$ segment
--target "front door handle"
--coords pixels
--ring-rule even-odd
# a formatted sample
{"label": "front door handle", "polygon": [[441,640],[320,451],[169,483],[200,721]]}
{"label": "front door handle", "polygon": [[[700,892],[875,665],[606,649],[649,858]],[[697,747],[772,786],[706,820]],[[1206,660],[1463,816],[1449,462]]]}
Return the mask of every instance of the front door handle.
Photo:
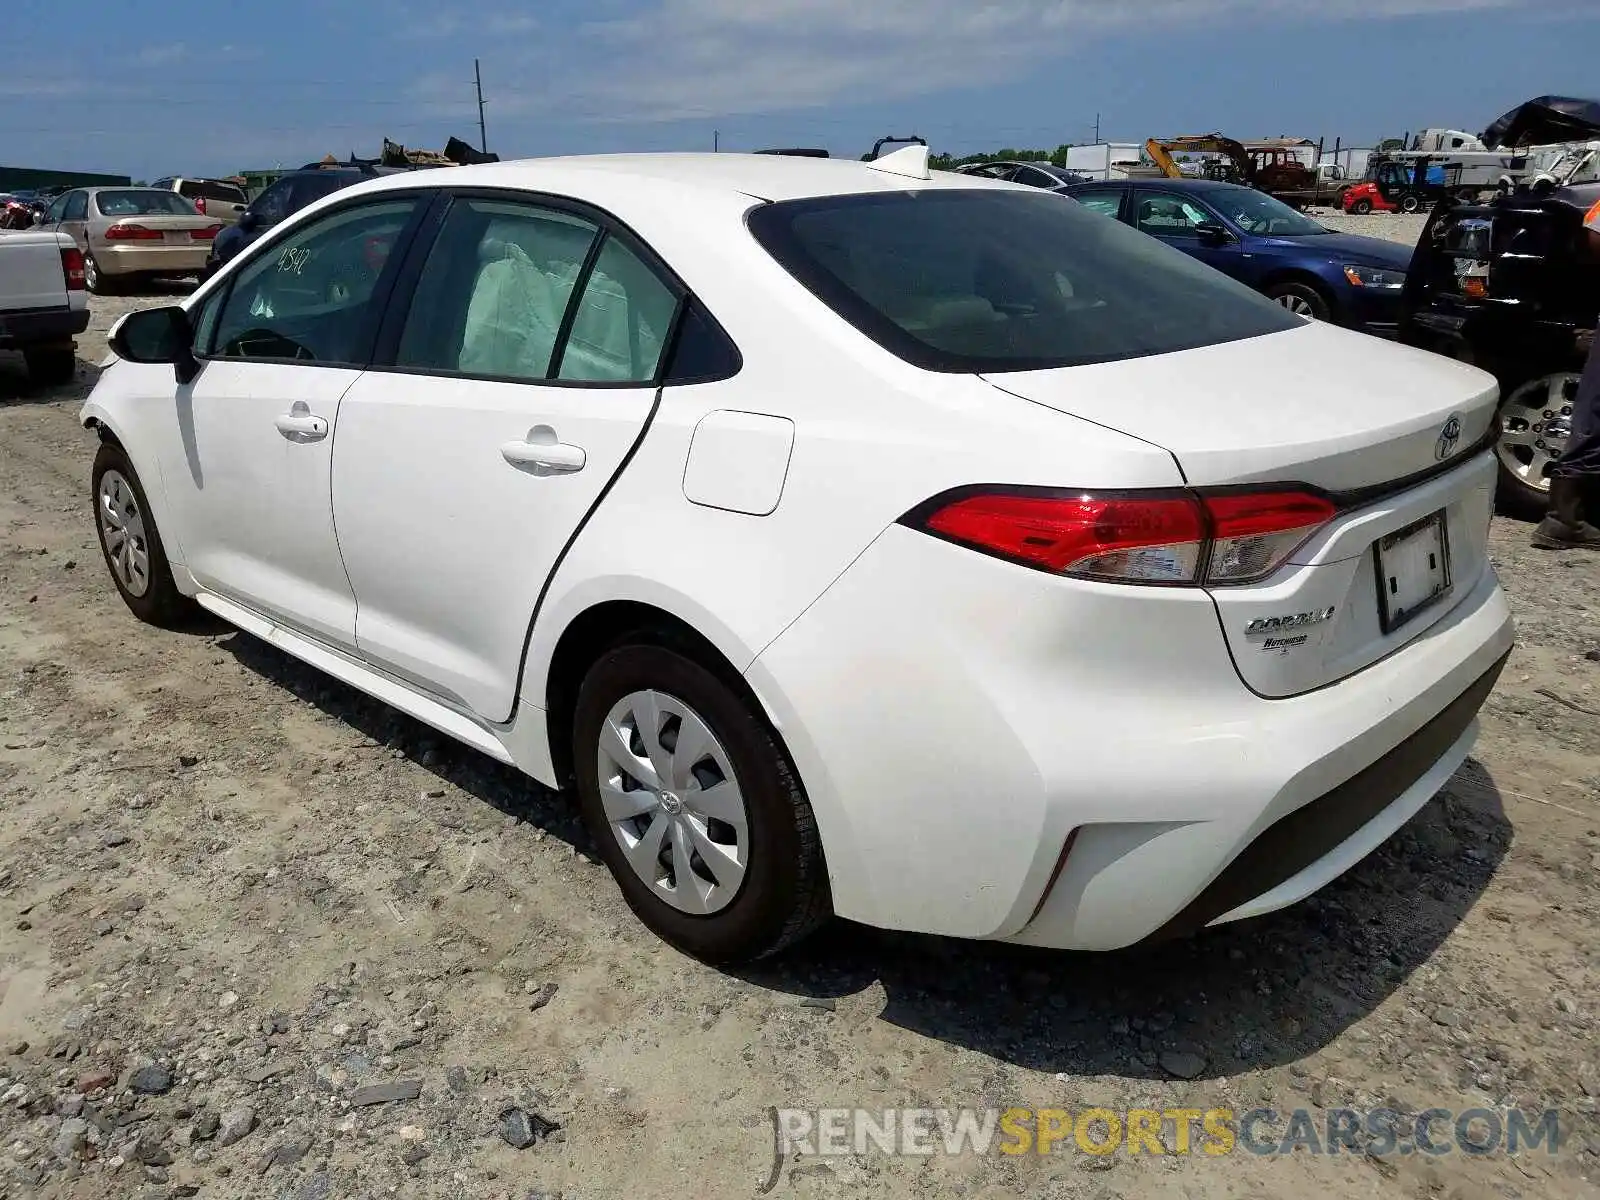
{"label": "front door handle", "polygon": [[276,429],[288,440],[302,443],[320,441],[327,436],[329,429],[326,419],[313,415],[304,401],[297,401],[293,405],[289,413],[278,416],[275,420]]}
{"label": "front door handle", "polygon": [[513,466],[541,476],[574,473],[586,466],[586,451],[581,447],[561,442],[553,428],[546,424],[532,428],[525,439],[503,443],[500,448],[501,456]]}

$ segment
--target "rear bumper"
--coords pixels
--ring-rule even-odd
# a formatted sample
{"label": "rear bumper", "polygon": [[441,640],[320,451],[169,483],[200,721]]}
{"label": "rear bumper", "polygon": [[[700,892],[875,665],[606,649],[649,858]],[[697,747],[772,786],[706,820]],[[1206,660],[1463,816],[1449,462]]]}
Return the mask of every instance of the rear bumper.
{"label": "rear bumper", "polygon": [[[1109,950],[1134,944],[1160,932],[1244,915],[1291,878],[1313,891],[1360,858],[1442,786],[1471,745],[1471,719],[1513,642],[1510,612],[1492,570],[1484,568],[1449,614],[1390,656],[1335,685],[1289,699],[1265,699],[1244,687],[1229,656],[1208,596],[1171,591],[1143,604],[1125,588],[1057,578],[983,557],[898,526],[885,533],[810,609],[759,656],[746,675],[784,738],[817,816],[839,915],[883,927],[1062,948]],[[1252,871],[1245,853],[1280,822],[1303,810],[1321,833],[1286,874]],[[1345,813],[1342,801],[1381,777],[1385,789]],[[1299,899],[1282,892],[1259,912]]]}
{"label": "rear bumper", "polygon": [[50,344],[69,344],[72,338],[86,329],[89,322],[88,308],[67,308],[0,311],[0,349],[15,350]]}
{"label": "rear bumper", "polygon": [[211,247],[210,242],[200,241],[191,246],[158,244],[144,245],[107,246],[94,254],[101,273],[109,276],[135,274],[191,275],[204,269]]}

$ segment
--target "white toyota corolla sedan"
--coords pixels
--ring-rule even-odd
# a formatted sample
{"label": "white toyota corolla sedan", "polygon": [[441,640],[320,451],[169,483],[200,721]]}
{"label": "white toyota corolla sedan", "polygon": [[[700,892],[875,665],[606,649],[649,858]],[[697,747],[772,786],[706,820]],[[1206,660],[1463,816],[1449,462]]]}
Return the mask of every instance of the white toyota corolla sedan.
{"label": "white toyota corolla sedan", "polygon": [[1261,914],[1305,898],[1377,847],[1435,794],[1469,753],[1479,710],[1513,643],[1508,609],[1485,551],[1494,479],[1492,378],[1462,364],[1298,317],[1171,248],[1047,192],[929,170],[916,146],[874,163],[775,156],[620,156],[515,162],[390,177],[339,192],[279,226],[184,303],[126,316],[82,419],[101,436],[92,482],[98,529],[114,585],[141,620],[176,623],[196,605],[546,784],[574,788],[592,836],[637,916],[671,943],[713,962],[751,959],[792,943],[833,913],[876,926],[1061,948],[1109,949]]}

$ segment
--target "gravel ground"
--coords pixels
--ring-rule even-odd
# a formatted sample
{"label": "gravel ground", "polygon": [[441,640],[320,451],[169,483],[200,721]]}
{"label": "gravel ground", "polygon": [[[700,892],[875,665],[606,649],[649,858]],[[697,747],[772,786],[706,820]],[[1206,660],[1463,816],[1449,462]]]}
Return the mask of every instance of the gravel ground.
{"label": "gravel ground", "polygon": [[[1600,561],[1530,551],[1526,526],[1496,521],[1492,549],[1520,621],[1520,643],[1485,712],[1477,756],[1402,833],[1316,899],[1275,916],[1151,950],[1107,956],[1041,954],[836,926],[783,961],[739,974],[714,972],[663,947],[632,920],[563,799],[221,625],[175,634],[138,626],[106,580],[92,528],[86,480],[95,440],[74,423],[111,319],[143,299],[96,302],[77,387],[36,394],[0,355],[0,1190],[1,1197],[574,1197],[750,1197],[773,1171],[769,1105],[1307,1108],[1557,1108],[1566,1136],[1559,1153],[1425,1156],[1388,1153],[1200,1156],[855,1158],[787,1163],[775,1193],[786,1196],[1347,1197],[1559,1200],[1600,1194],[1600,889]],[[1370,230],[1402,232],[1402,218],[1370,217]]]}
{"label": "gravel ground", "polygon": [[1427,220],[1427,212],[1409,215],[1397,213],[1390,214],[1374,213],[1363,216],[1356,216],[1328,209],[1311,210],[1310,215],[1316,220],[1339,232],[1355,234],[1398,242],[1414,246],[1420,237]]}

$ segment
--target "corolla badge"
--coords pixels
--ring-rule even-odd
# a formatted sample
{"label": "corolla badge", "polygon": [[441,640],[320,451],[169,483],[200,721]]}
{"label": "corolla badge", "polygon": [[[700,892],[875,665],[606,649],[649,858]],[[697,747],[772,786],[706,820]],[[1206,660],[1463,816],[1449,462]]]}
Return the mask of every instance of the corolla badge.
{"label": "corolla badge", "polygon": [[1454,454],[1459,445],[1462,435],[1462,419],[1460,413],[1452,413],[1446,421],[1437,438],[1435,449],[1435,456],[1438,461],[1444,461]]}
{"label": "corolla badge", "polygon": [[1327,622],[1337,614],[1337,606],[1328,608],[1276,617],[1253,619],[1245,628],[1246,636],[1275,633],[1303,628]]}

